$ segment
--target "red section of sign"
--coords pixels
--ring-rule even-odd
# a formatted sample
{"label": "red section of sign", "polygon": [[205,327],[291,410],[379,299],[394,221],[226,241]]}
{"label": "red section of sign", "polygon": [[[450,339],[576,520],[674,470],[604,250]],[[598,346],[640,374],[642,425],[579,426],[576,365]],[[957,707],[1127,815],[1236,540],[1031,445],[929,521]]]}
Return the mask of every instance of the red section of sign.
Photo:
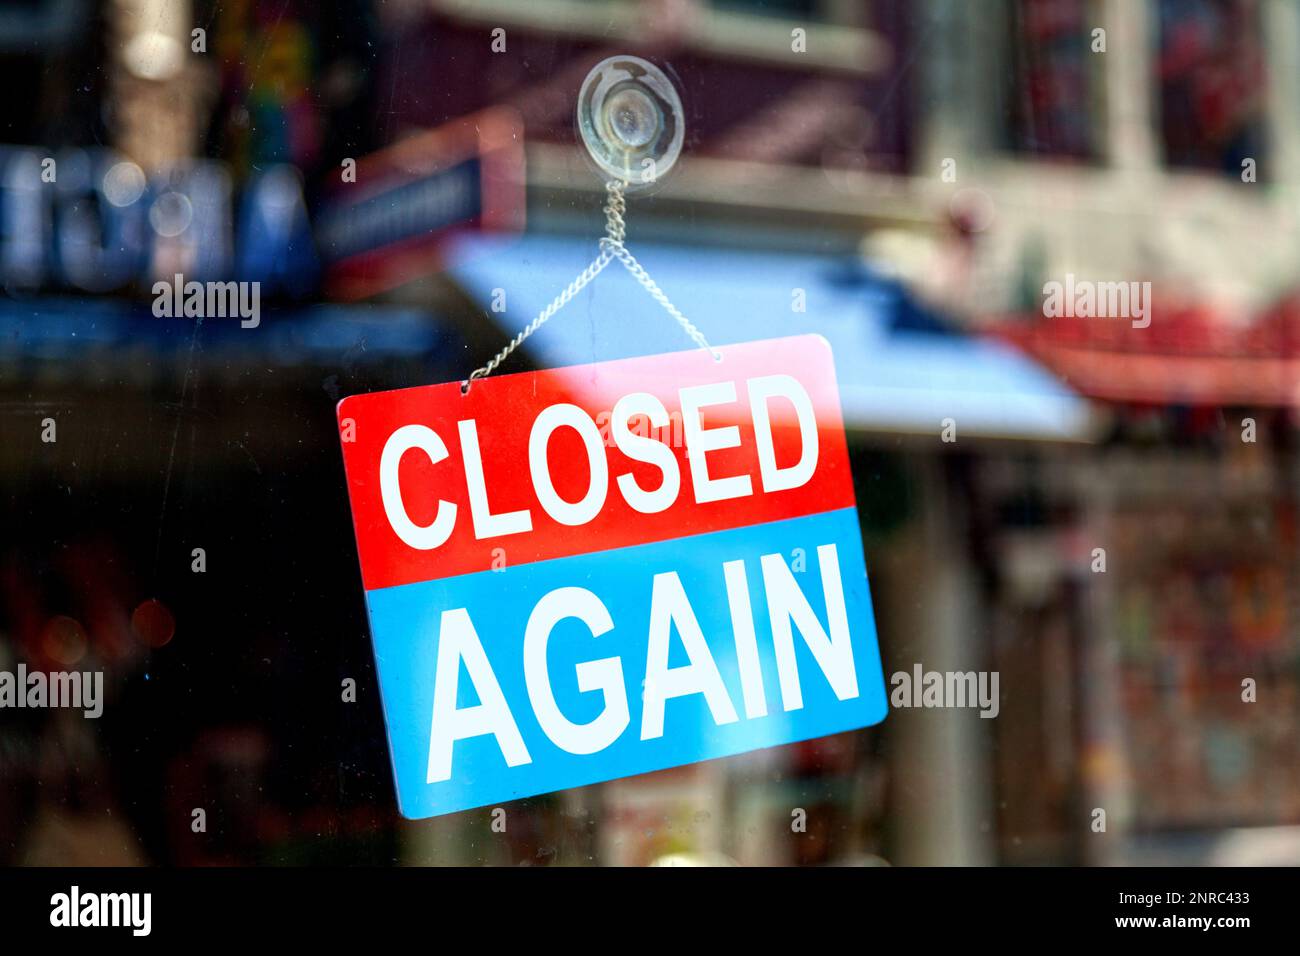
{"label": "red section of sign", "polygon": [[[339,403],[338,416],[364,583],[368,590],[785,519],[851,506],[854,498],[831,350],[824,338],[809,335],[719,348],[721,363],[702,350],[483,379],[463,395],[460,382],[351,397]],[[550,406],[576,405],[592,423],[590,448],[603,457],[609,480],[603,502],[586,521],[572,526],[555,519],[544,506],[529,459],[530,437],[538,417]],[[643,392],[660,400],[669,419],[659,428],[642,415],[629,418],[628,431],[669,448],[680,477],[680,488],[664,509],[646,514],[630,505],[618,477],[630,474],[642,491],[653,492],[663,486],[666,465],[637,460],[618,448],[611,414],[621,397]],[[547,474],[558,498],[573,505],[586,499],[593,483],[588,444],[573,425],[562,424],[551,433],[546,448]],[[410,424],[431,428],[448,454],[435,464],[426,448],[412,448],[396,459],[400,502],[390,489],[388,511],[381,491],[381,458],[391,435]],[[484,492],[491,515],[527,510],[530,530],[483,537],[491,522],[476,521],[469,495],[475,460],[481,460]],[[413,527],[430,525],[453,504],[456,519],[444,541],[426,551],[405,542],[391,523],[387,512],[400,506]],[[709,480],[748,477],[749,494],[699,502],[691,458],[702,460]],[[732,382],[735,400],[703,406],[683,416],[683,389]],[[766,381],[773,395],[758,400],[769,416],[772,452],[765,481],[760,461],[763,428],[756,429],[750,403]],[[815,465],[798,486],[770,491],[782,474],[793,483],[813,428],[818,439]],[[473,421],[480,454],[467,465],[458,422]],[[801,426],[795,401],[784,396],[791,378],[807,397],[812,414]],[[702,446],[728,436],[714,430],[736,426],[739,445],[701,452]],[[699,421],[704,438],[693,441],[689,418]],[[740,490],[722,485],[721,494]]]}

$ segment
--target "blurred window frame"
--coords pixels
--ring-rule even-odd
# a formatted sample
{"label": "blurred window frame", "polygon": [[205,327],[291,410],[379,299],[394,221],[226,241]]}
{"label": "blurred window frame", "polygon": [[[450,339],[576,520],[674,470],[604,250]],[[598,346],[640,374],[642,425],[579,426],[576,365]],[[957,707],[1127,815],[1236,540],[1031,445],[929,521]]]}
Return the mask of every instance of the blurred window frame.
{"label": "blurred window frame", "polygon": [[[707,0],[684,7],[682,39],[688,49],[710,54],[867,75],[877,73],[889,59],[889,46],[876,32],[863,25],[869,5],[841,0],[814,0],[821,15],[810,23],[783,13],[739,9]],[[464,21],[634,43],[646,40],[646,21],[655,4],[640,0],[429,0],[437,12]],[[807,49],[818,51],[815,59],[792,49],[792,31],[798,27],[806,30]]]}

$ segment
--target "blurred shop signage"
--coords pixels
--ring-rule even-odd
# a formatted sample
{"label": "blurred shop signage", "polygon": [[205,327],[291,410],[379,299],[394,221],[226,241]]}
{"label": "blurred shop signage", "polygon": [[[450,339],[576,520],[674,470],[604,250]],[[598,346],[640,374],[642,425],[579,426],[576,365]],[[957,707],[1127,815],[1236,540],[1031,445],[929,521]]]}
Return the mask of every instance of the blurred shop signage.
{"label": "blurred shop signage", "polygon": [[484,379],[463,393],[461,382],[350,397],[338,406],[340,433],[400,810],[416,819],[836,733],[881,721],[887,705],[833,362],[828,342],[810,335],[723,347],[720,362],[701,350]]}
{"label": "blurred shop signage", "polygon": [[236,201],[230,172],[223,163],[199,159],[148,178],[139,166],[109,149],[68,149],[50,156],[33,147],[0,147],[0,281],[9,292],[63,288],[84,293],[149,292],[157,280],[172,281],[177,274],[199,282],[232,279],[259,283],[264,295],[304,296],[316,289],[319,269],[310,219],[299,173],[293,166],[273,165],[250,176]]}
{"label": "blurred shop signage", "polygon": [[326,289],[337,298],[356,299],[375,294],[436,270],[441,249],[449,238],[466,229],[516,233],[523,228],[525,184],[522,122],[515,110],[495,107],[413,136],[358,162],[354,182],[341,182],[318,213],[316,235],[326,266]]}
{"label": "blurred shop signage", "polygon": [[223,163],[198,159],[148,178],[138,165],[109,149],[70,149],[51,154],[34,147],[0,147],[0,283],[10,292],[62,288],[84,293],[149,292],[157,281],[172,282],[177,274],[199,283],[228,280],[259,283],[262,294],[304,298],[320,289],[350,300],[381,291],[438,269],[437,251],[448,236],[465,229],[516,231],[522,226],[524,185],[522,134],[516,114],[496,108],[417,135],[355,163],[355,176],[333,188],[311,213],[297,167],[281,164],[253,172],[236,195],[230,170]]}

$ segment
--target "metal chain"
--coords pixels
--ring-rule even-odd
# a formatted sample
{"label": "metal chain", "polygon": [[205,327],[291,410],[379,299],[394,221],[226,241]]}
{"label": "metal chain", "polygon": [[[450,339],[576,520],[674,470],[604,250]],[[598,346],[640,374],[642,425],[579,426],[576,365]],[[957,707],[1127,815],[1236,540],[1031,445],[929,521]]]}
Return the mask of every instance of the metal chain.
{"label": "metal chain", "polygon": [[467,393],[473,382],[490,374],[529,337],[574,297],[616,258],[628,271],[677,322],[695,343],[711,353],[715,361],[721,361],[721,355],[711,347],[702,332],[681,313],[624,244],[626,233],[624,183],[615,179],[606,183],[608,198],[604,210],[606,217],[606,235],[599,241],[600,253],[574,280],[505,347],[484,366],[475,370],[462,385],[462,393]]}
{"label": "metal chain", "polygon": [[566,304],[606,267],[614,256],[603,250],[586,268],[580,275],[576,278],[504,348],[499,352],[484,366],[473,371],[468,380],[462,384],[462,393],[467,393],[473,381],[487,376],[530,336]]}
{"label": "metal chain", "polygon": [[675,319],[691,339],[703,349],[711,353],[715,361],[721,361],[721,354],[714,350],[701,331],[681,313],[654,281],[640,263],[625,246],[604,238],[601,242],[603,248],[615,256],[660,305]]}
{"label": "metal chain", "polygon": [[624,216],[626,209],[626,202],[624,192],[625,183],[618,180],[610,180],[605,184],[608,197],[604,210],[606,214],[606,240],[620,244],[624,242],[626,230],[626,224]]}

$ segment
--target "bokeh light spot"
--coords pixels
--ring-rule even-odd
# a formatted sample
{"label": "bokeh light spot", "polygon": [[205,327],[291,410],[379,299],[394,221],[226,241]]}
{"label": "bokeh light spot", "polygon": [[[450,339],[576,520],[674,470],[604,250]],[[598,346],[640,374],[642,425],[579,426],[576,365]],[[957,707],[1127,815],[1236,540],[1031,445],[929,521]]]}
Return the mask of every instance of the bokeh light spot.
{"label": "bokeh light spot", "polygon": [[61,615],[52,618],[46,623],[41,636],[41,650],[45,656],[63,666],[75,665],[84,657],[88,646],[87,637],[84,629],[80,623],[71,617]]}
{"label": "bokeh light spot", "polygon": [[161,602],[155,599],[149,599],[140,603],[132,613],[131,622],[133,631],[142,642],[151,648],[160,648],[169,643],[174,635],[175,629],[175,620],[170,610]]}

